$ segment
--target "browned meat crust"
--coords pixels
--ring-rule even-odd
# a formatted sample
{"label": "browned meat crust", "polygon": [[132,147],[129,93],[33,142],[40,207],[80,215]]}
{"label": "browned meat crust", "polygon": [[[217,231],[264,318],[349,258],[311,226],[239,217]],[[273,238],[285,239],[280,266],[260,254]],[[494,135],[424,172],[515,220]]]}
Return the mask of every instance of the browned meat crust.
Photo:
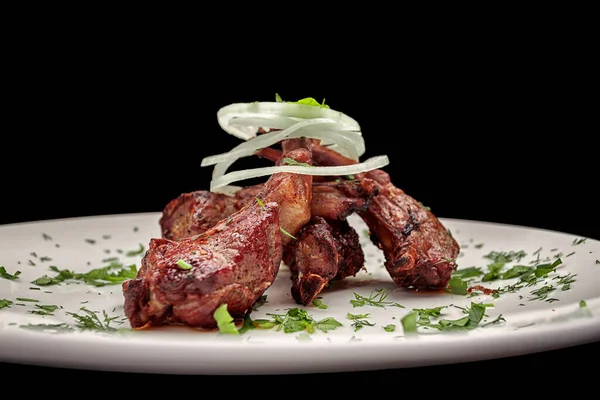
{"label": "browned meat crust", "polygon": [[349,276],[354,276],[364,267],[364,254],[360,244],[358,235],[346,220],[328,220],[317,216],[312,218],[310,222],[302,228],[296,241],[291,242],[284,250],[283,260],[291,270],[292,288],[292,296],[297,303],[304,305],[311,303],[323,289],[327,287],[331,281],[344,279]]}
{"label": "browned meat crust", "polygon": [[[460,250],[459,245],[434,214],[419,202],[391,183],[390,176],[382,170],[374,170],[359,175],[372,179],[378,188],[378,194],[372,198],[368,209],[359,213],[370,229],[372,242],[383,250],[386,260],[385,265],[395,283],[400,286],[417,289],[442,289],[446,287],[452,273],[456,268],[455,260]],[[322,146],[316,146],[313,150],[313,160],[316,165],[347,165],[356,162]]]}
{"label": "browned meat crust", "polygon": [[[234,318],[243,316],[254,303],[274,281],[282,260],[283,245],[292,238],[281,234],[280,228],[294,235],[310,220],[310,204],[312,197],[312,176],[278,172],[270,177],[255,197],[260,200],[247,203],[242,208],[203,233],[176,240],[152,239],[136,278],[122,284],[125,301],[125,312],[133,328],[171,323],[180,323],[205,328],[214,328],[216,323],[213,317],[214,312],[219,305],[226,303],[230,313]],[[300,162],[311,163],[310,141],[305,139],[288,139],[281,144],[285,156]],[[189,264],[191,268],[182,268],[178,263],[179,259]]]}
{"label": "browned meat crust", "polygon": [[[174,241],[163,239],[152,239],[136,278],[123,284],[125,300],[125,312],[133,328],[171,323],[182,323],[193,326],[211,328],[215,326],[213,315],[215,309],[222,303],[227,303],[229,312],[234,318],[241,317],[273,282],[279,269],[282,255],[281,237],[278,221],[278,207],[276,203],[268,203],[262,206],[252,202],[247,208],[231,216],[230,222],[222,221],[203,234]],[[176,264],[180,259],[190,264],[192,269],[183,269]]]}
{"label": "browned meat crust", "polygon": [[[159,223],[161,227],[162,237],[173,240],[205,232],[221,220],[240,210],[246,204],[256,200],[257,196],[263,185],[259,184],[240,189],[233,196],[202,190],[182,194],[168,203],[163,210]],[[312,190],[312,200],[310,204],[310,215],[323,217],[329,220],[339,220],[344,219],[350,214],[367,209],[370,200],[377,190],[373,181],[369,179],[347,180],[336,182],[323,182],[313,183]]]}

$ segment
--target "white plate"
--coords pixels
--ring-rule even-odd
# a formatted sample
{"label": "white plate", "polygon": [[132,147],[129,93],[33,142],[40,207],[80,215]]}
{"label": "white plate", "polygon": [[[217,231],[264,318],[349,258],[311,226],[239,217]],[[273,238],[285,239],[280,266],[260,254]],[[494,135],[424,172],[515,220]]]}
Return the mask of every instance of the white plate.
{"label": "white plate", "polygon": [[[367,260],[366,269],[347,281],[322,292],[322,301],[330,308],[304,307],[315,320],[332,316],[344,325],[328,332],[316,330],[313,334],[257,329],[234,336],[179,327],[167,327],[138,331],[130,330],[123,311],[123,297],[120,285],[98,287],[75,281],[35,289],[31,281],[44,275],[54,276],[50,266],[81,272],[108,265],[102,260],[118,256],[121,263],[139,265],[142,255],[125,256],[127,251],[147,248],[150,238],[159,236],[159,212],[43,221],[0,226],[0,264],[9,273],[21,272],[17,280],[0,279],[0,300],[11,300],[13,305],[0,309],[0,361],[99,370],[188,374],[280,374],[353,371],[433,365],[498,358],[560,348],[600,340],[600,242],[570,234],[499,224],[441,218],[463,248],[458,263],[460,269],[476,266],[485,268],[491,261],[483,256],[492,251],[523,251],[527,253],[519,264],[535,265],[534,261],[555,260],[559,256],[562,261],[555,272],[535,285],[495,297],[482,294],[474,296],[456,295],[445,292],[423,293],[396,288],[383,266],[383,255],[363,234],[366,228],[362,221],[353,215],[350,220],[361,236]],[[412,310],[443,306],[441,318],[456,319],[465,315],[459,307],[469,307],[472,303],[493,303],[477,327],[461,333],[419,328],[419,334],[405,335],[400,319]],[[284,314],[288,308],[298,307],[290,297],[288,269],[283,265],[278,278],[267,292],[267,302],[251,314],[254,319],[269,318],[268,313]],[[81,306],[117,318],[110,324],[121,329],[115,332],[78,329],[76,315],[86,315]],[[354,307],[350,302],[357,295],[368,296],[381,288],[389,294],[385,301],[396,302],[405,307]],[[374,325],[355,330],[347,313],[370,315],[365,320]],[[72,331],[29,330],[23,325],[62,324]],[[557,288],[544,299],[537,299],[533,292],[546,285]],[[33,314],[41,304],[60,306],[50,315]],[[488,287],[499,288],[517,282],[518,278],[483,283]],[[569,290],[563,290],[558,277],[569,275],[574,279]],[[395,331],[389,332],[382,327],[395,324]],[[33,298],[37,303],[24,301],[17,298]]]}

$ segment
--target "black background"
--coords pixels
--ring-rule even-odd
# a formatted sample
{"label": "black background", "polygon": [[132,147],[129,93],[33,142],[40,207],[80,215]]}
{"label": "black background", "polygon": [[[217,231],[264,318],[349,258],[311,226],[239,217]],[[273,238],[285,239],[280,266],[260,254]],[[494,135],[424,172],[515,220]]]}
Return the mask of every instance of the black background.
{"label": "black background", "polygon": [[[49,51],[43,47],[23,60],[15,59],[7,86],[6,122],[2,141],[2,184],[0,223],[101,214],[161,211],[168,201],[183,192],[208,188],[212,167],[199,167],[203,157],[227,151],[240,141],[221,130],[216,120],[217,109],[234,102],[273,101],[277,92],[285,101],[313,97],[355,118],[361,125],[367,148],[364,158],[387,153],[391,162],[386,168],[396,185],[431,208],[438,216],[518,224],[600,238],[600,213],[596,196],[598,163],[592,132],[592,107],[585,96],[585,64],[558,65],[555,56],[517,52],[500,55],[485,51],[438,55],[419,54],[402,58],[389,54],[367,59],[372,63],[339,65],[297,65],[257,58],[232,61],[218,56],[200,58],[181,52],[185,46],[149,54],[94,45],[90,48],[72,47]],[[233,169],[262,165],[255,159],[242,159]]]}
{"label": "black background", "polygon": [[[273,101],[276,93],[291,101],[310,96],[354,117],[361,125],[368,151],[363,158],[386,153],[392,162],[386,168],[396,185],[428,206],[439,216],[516,224],[566,232],[600,240],[598,196],[597,120],[590,96],[594,96],[592,54],[550,32],[525,38],[483,37],[478,41],[444,40],[445,31],[427,40],[414,41],[423,32],[404,38],[389,37],[362,41],[365,46],[311,38],[308,45],[299,38],[275,54],[273,43],[241,37],[216,44],[214,38],[161,33],[154,37],[140,33],[108,39],[108,27],[81,39],[73,30],[57,36],[38,31],[25,45],[7,43],[3,97],[5,101],[1,145],[0,224],[90,215],[161,211],[168,201],[183,192],[208,188],[211,168],[200,168],[202,157],[227,151],[240,141],[220,130],[215,116],[218,108],[234,102]],[[382,384],[403,380],[426,383],[433,377],[460,377],[509,370],[520,377],[551,364],[563,376],[578,378],[579,369],[570,367],[599,348],[591,346],[505,360],[381,373],[338,374],[327,378],[334,387],[349,386],[357,379]],[[70,379],[117,380],[125,385],[156,382],[150,377],[71,371]],[[58,371],[0,364],[4,374],[47,374]],[[161,382],[203,384],[229,381],[229,378],[193,378]],[[257,160],[245,160],[238,167],[257,165]],[[269,377],[251,381],[271,386]],[[282,377],[279,382],[293,384],[295,377]]]}

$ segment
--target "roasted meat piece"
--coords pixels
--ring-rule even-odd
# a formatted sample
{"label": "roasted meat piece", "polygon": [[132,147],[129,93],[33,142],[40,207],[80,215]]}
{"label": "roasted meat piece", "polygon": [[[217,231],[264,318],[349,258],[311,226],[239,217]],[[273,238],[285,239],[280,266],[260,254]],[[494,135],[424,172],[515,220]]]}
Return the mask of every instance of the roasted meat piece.
{"label": "roasted meat piece", "polygon": [[[372,198],[368,209],[358,213],[369,228],[372,242],[383,250],[386,259],[385,265],[392,279],[398,286],[417,289],[430,289],[435,290],[445,288],[456,267],[455,261],[461,248],[449,232],[432,212],[402,190],[392,184],[389,174],[381,170],[373,170],[359,175],[374,180],[378,189],[378,194]],[[315,165],[348,165],[355,162],[326,147],[316,145],[312,152]]]}
{"label": "roasted meat piece", "polygon": [[[364,254],[358,240],[358,235],[346,220],[347,216],[353,213],[366,210],[372,197],[378,192],[373,180],[365,178],[358,180],[344,180],[325,182],[314,182],[312,189],[311,214],[312,218],[299,232],[296,240],[291,240],[284,248],[284,263],[291,269],[292,295],[297,303],[307,305],[333,280],[339,280],[349,276],[353,276],[364,267]],[[228,217],[242,207],[246,202],[254,200],[263,184],[241,188],[234,196],[201,191],[184,194],[173,200],[165,207],[160,221],[163,237],[174,240],[194,234],[205,232],[210,225]]]}
{"label": "roasted meat piece", "polygon": [[203,233],[214,226],[219,221],[238,211],[251,201],[255,200],[263,184],[245,187],[231,196],[206,190],[200,190],[182,194],[169,202],[164,208],[159,221],[163,238],[174,240]]}
{"label": "roasted meat piece", "polygon": [[[228,217],[248,203],[255,200],[264,184],[258,184],[240,189],[233,196],[229,195],[202,190],[182,194],[169,202],[163,210],[160,220],[161,233],[163,238],[174,240],[202,233],[213,227],[217,222]],[[313,183],[312,192],[312,200],[310,204],[310,216],[320,216],[330,220],[340,220],[355,212],[367,209],[370,200],[376,191],[375,182],[369,179],[347,180],[336,182],[323,182]]]}
{"label": "roasted meat piece", "polygon": [[316,215],[300,232],[296,241],[291,242],[284,250],[283,262],[290,268],[292,284],[291,292],[294,299],[298,304],[306,305],[312,302],[323,289],[333,281],[356,275],[364,267],[364,255],[357,232],[351,227],[346,219],[328,220]]}
{"label": "roasted meat piece", "polygon": [[[385,265],[392,279],[398,286],[416,289],[427,289],[436,290],[445,288],[456,267],[455,260],[460,250],[459,245],[434,214],[419,202],[392,184],[389,174],[381,170],[374,170],[359,174],[355,174],[356,179],[373,179],[378,193],[371,199],[368,209],[358,212],[369,228],[371,241],[382,249],[386,260]],[[329,166],[354,164],[356,162],[324,146],[317,145],[313,147],[313,165]],[[276,161],[281,156],[278,150],[270,148],[259,151],[256,155]]]}
{"label": "roasted meat piece", "polygon": [[[312,176],[287,173],[276,173],[271,176],[256,195],[257,201],[248,202],[242,208],[203,233],[175,240],[161,238],[151,240],[149,248],[143,258],[136,278],[123,283],[123,288],[125,312],[133,328],[172,323],[184,324],[204,328],[213,328],[217,325],[212,315],[217,307],[224,303],[228,304],[228,311],[235,318],[241,318],[274,281],[282,260],[283,245],[292,238],[281,234],[282,229],[294,236],[310,220],[310,204],[312,197]],[[303,163],[311,163],[311,141],[304,139],[288,139],[281,144],[285,156]]]}

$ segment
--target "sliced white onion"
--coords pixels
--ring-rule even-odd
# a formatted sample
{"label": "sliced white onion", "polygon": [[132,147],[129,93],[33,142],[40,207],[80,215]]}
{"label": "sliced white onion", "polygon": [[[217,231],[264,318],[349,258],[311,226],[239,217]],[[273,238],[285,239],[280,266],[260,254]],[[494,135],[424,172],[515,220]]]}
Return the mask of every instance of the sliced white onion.
{"label": "sliced white onion", "polygon": [[389,164],[389,160],[386,155],[373,157],[361,163],[341,166],[313,166],[283,165],[235,171],[218,177],[212,180],[210,186],[210,190],[214,191],[233,182],[269,175],[280,172],[285,172],[308,175],[337,176],[351,175],[384,167],[385,165]]}
{"label": "sliced white onion", "polygon": [[225,185],[218,188],[214,188],[216,189],[212,192],[224,194],[230,196],[232,196],[237,192],[243,188],[242,186],[230,185]]}
{"label": "sliced white onion", "polygon": [[249,103],[233,103],[218,110],[217,115],[218,123],[225,132],[238,137],[242,139],[247,140],[257,136],[258,126],[247,125],[241,126],[232,122],[237,118],[273,118],[286,117],[301,120],[324,118],[337,122],[342,130],[352,130],[360,132],[360,125],[353,119],[347,115],[335,110],[328,108],[302,104],[282,102],[253,102]]}
{"label": "sliced white onion", "polygon": [[201,166],[206,166],[237,159],[243,157],[253,155],[257,150],[271,146],[286,138],[296,131],[304,127],[311,125],[318,125],[335,124],[335,122],[328,119],[318,118],[302,121],[280,131],[275,131],[264,134],[242,143],[229,152],[206,157],[201,161]]}

